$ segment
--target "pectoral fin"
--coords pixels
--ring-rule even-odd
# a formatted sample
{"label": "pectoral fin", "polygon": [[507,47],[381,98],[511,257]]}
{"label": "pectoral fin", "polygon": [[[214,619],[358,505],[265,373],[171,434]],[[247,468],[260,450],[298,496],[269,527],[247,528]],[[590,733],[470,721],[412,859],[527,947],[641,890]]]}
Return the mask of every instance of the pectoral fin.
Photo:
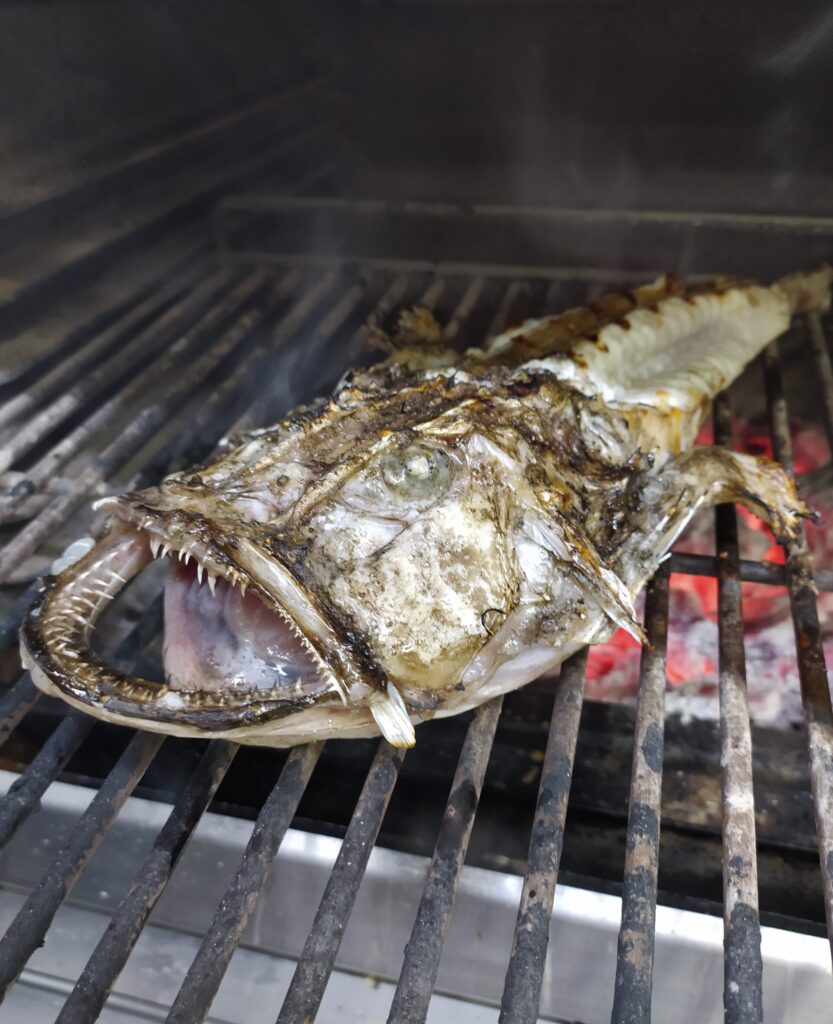
{"label": "pectoral fin", "polygon": [[700,508],[731,502],[743,505],[766,522],[780,541],[795,538],[802,518],[812,518],[813,513],[798,494],[795,483],[781,465],[767,458],[734,452],[717,446],[704,446],[695,448],[669,461],[658,475],[646,483],[641,494],[643,517],[640,527],[644,538],[638,549],[637,557],[628,556],[628,566],[622,568],[622,575],[631,583],[642,562],[642,579],[649,577]]}

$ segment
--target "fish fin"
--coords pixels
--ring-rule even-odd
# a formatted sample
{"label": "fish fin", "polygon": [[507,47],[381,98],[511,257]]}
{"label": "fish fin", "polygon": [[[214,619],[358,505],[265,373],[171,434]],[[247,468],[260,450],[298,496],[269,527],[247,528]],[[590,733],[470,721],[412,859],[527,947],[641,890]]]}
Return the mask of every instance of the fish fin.
{"label": "fish fin", "polygon": [[795,273],[780,279],[773,287],[779,288],[786,296],[792,313],[820,312],[829,308],[831,297],[830,292],[833,281],[833,268],[826,264],[812,273]]}
{"label": "fish fin", "polygon": [[384,692],[373,696],[370,702],[370,709],[377,726],[387,742],[396,747],[412,747],[415,743],[415,731],[402,698],[397,689],[392,683],[388,682]]}
{"label": "fish fin", "polygon": [[444,330],[429,309],[419,306],[401,311],[394,334],[389,334],[374,326],[369,333],[369,344],[390,354],[380,365],[383,369],[394,365],[404,365],[412,371],[453,365],[459,358],[458,353],[447,345]]}
{"label": "fish fin", "polygon": [[802,518],[813,518],[813,513],[797,492],[795,483],[782,466],[765,457],[734,452],[717,446],[699,446],[670,461],[657,476],[646,485],[642,492],[643,505],[650,510],[653,521],[646,530],[644,551],[654,553],[658,564],[700,508],[731,502],[743,505],[766,522],[780,541],[795,539]]}
{"label": "fish fin", "polygon": [[557,513],[550,513],[547,517],[528,512],[524,522],[527,534],[533,541],[546,550],[560,562],[565,563],[597,602],[608,617],[618,626],[624,629],[640,643],[646,643],[647,639],[637,618],[631,597],[625,584],[616,573],[602,562],[589,537]]}
{"label": "fish fin", "polygon": [[654,306],[661,301],[683,292],[682,285],[671,275],[665,275],[650,284],[622,292],[610,293],[586,306],[573,308],[559,314],[526,321],[502,332],[489,340],[482,349],[469,349],[466,355],[478,361],[510,366],[517,366],[529,361],[557,355],[569,355],[580,341],[596,335],[607,326],[620,320],[635,309]]}

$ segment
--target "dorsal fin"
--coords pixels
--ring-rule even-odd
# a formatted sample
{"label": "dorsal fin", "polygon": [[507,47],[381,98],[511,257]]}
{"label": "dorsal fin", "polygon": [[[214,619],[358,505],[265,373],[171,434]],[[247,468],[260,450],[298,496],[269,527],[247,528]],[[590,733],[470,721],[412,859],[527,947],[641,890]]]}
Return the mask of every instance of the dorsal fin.
{"label": "dorsal fin", "polygon": [[635,309],[656,307],[662,300],[682,294],[684,290],[675,277],[666,274],[653,283],[627,291],[611,293],[586,306],[573,308],[559,314],[530,320],[507,330],[489,340],[483,348],[468,349],[466,356],[479,362],[496,363],[507,366],[517,366],[534,359],[542,359],[553,355],[568,354],[579,341],[593,338],[608,325],[617,322]]}

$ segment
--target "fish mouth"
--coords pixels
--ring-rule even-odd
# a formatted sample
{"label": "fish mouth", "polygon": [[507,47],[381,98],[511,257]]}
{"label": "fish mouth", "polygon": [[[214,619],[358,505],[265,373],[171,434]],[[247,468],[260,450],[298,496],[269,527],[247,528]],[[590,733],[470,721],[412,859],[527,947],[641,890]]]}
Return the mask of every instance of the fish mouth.
{"label": "fish mouth", "polygon": [[[343,706],[349,693],[354,700],[363,686],[349,683],[350,664],[334,629],[293,575],[272,556],[248,540],[235,540],[234,555],[200,530],[169,515],[118,503],[108,533],[71,566],[56,565],[57,574],[48,578],[21,631],[21,655],[37,686],[74,704],[117,720],[136,719],[148,728],[170,726],[181,732],[220,731],[260,725],[323,702]],[[92,648],[92,636],[99,616],[132,579],[158,558],[171,561],[165,593],[164,684],[128,676],[104,664]]]}

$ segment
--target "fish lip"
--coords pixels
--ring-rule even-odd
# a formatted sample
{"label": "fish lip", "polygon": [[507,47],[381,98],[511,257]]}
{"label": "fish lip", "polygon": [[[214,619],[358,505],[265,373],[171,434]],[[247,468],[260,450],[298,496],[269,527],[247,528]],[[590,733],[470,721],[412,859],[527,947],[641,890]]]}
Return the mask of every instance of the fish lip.
{"label": "fish lip", "polygon": [[[63,656],[49,627],[56,617],[50,615],[50,607],[96,553],[130,539],[148,544],[147,532],[161,533],[166,513],[141,512],[118,498],[118,504],[108,506],[114,513],[110,529],[87,556],[58,576],[45,576],[20,631],[22,661],[38,687],[49,694],[61,697],[74,706],[126,722],[141,721],[148,727],[165,724],[192,729],[195,734],[261,726],[328,700],[341,704],[332,687],[325,688],[319,693],[282,697],[273,691],[253,691],[248,695],[234,691],[182,691],[124,674],[103,664],[89,647],[89,630],[81,622],[73,635],[67,634],[60,646],[68,645],[79,654],[70,661]],[[252,578],[251,584],[260,597],[263,588]],[[229,559],[225,552],[212,545],[214,554]],[[272,596],[264,593],[270,608],[274,606]],[[283,617],[291,614],[282,609]]]}

